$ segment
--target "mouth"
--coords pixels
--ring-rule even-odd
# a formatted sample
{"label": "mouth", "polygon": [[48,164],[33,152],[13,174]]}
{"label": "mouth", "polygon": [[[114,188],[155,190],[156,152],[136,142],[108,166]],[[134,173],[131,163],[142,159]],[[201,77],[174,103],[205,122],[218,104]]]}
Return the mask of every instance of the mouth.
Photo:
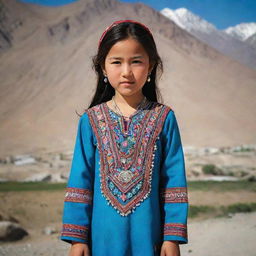
{"label": "mouth", "polygon": [[125,85],[130,85],[135,83],[136,82],[123,81],[125,82],[120,82],[120,84]]}

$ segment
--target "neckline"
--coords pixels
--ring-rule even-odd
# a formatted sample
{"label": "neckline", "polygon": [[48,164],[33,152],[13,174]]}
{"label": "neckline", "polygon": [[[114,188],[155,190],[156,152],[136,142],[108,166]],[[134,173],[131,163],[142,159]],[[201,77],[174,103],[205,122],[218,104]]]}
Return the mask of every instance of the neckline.
{"label": "neckline", "polygon": [[129,119],[127,119],[123,117],[123,116],[116,112],[111,108],[108,106],[107,102],[103,102],[103,103],[109,111],[110,111],[121,118],[124,118],[125,122],[126,121],[129,121],[130,120],[142,110],[144,110],[147,105],[148,107],[149,102],[147,99],[146,103],[147,102],[145,105],[138,109],[132,114],[129,116]]}

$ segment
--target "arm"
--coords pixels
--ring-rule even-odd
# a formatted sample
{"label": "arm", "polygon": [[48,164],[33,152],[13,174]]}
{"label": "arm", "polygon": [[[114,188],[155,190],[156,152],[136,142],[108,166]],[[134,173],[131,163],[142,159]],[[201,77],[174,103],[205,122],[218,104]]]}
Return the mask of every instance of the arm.
{"label": "arm", "polygon": [[185,169],[185,165],[182,145],[177,121],[173,110],[170,110],[165,120],[162,132],[162,141],[163,149],[162,147],[163,156],[161,164],[161,171],[160,184],[161,188],[160,192],[163,229],[163,241],[171,241],[176,244],[184,244],[188,243],[187,232],[188,201],[187,190],[187,185]]}
{"label": "arm", "polygon": [[71,244],[76,242],[89,244],[89,236],[92,212],[93,194],[94,169],[95,147],[93,139],[93,135],[89,120],[87,113],[84,113],[79,120],[76,139],[70,173],[66,189],[63,212],[62,223],[62,229],[60,239]]}

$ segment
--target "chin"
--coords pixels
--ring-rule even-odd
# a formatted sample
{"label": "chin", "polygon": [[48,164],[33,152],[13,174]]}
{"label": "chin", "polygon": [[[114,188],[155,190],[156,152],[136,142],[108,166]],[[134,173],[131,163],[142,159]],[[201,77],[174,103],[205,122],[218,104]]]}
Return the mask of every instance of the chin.
{"label": "chin", "polygon": [[139,92],[137,90],[125,89],[127,90],[122,90],[118,92],[123,96],[131,96],[136,94]]}

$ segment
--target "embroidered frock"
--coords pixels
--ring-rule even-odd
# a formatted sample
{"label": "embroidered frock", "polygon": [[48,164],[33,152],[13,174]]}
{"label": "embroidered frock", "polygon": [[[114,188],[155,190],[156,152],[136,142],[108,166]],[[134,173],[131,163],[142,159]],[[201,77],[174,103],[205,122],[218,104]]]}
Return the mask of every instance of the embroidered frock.
{"label": "embroidered frock", "polygon": [[130,116],[130,121],[125,123],[123,118],[104,102],[87,109],[79,119],[76,139],[70,173],[65,194],[60,239],[69,243],[76,241],[88,244],[92,256],[159,256],[162,242],[166,240],[174,240],[182,244],[188,243],[187,228],[188,202],[187,185],[184,158],[180,134],[174,111],[167,105],[147,100],[147,104]]}

